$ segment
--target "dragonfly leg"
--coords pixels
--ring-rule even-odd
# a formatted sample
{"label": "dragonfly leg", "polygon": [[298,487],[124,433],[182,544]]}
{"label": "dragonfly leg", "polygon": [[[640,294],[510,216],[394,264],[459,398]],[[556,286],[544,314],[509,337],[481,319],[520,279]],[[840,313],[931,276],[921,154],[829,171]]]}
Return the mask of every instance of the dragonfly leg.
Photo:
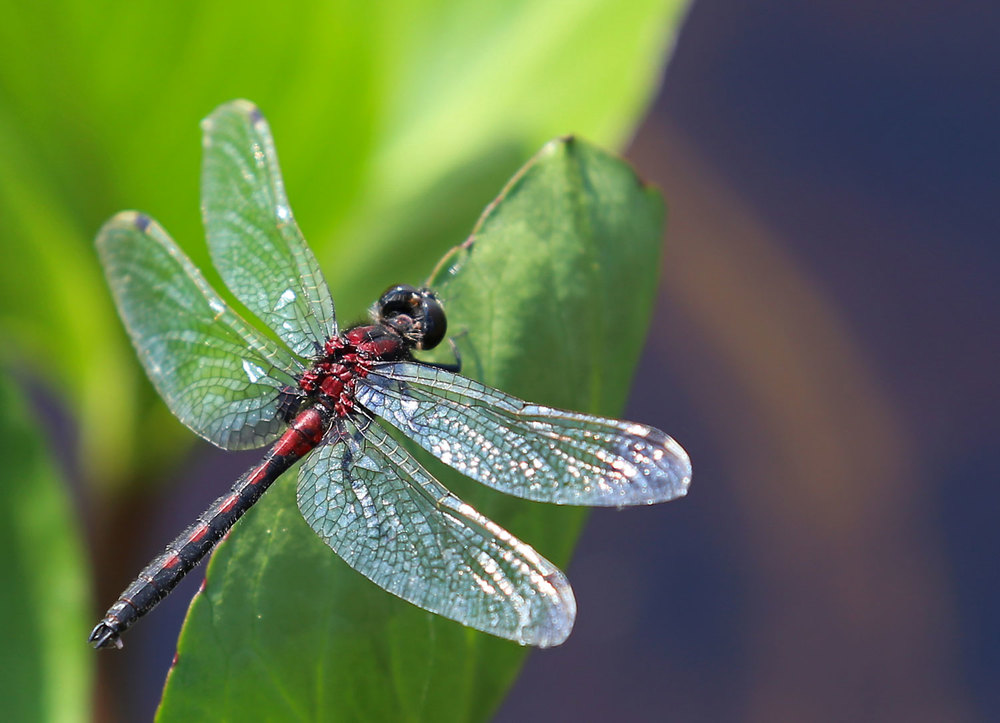
{"label": "dragonfly leg", "polygon": [[277,411],[278,416],[286,422],[291,423],[298,413],[306,396],[299,389],[289,386],[285,386],[279,391]]}
{"label": "dragonfly leg", "polygon": [[462,368],[462,360],[460,351],[453,338],[449,338],[448,341],[453,355],[456,360],[452,363],[444,363],[420,362],[423,364],[446,371],[454,373],[460,373]]}

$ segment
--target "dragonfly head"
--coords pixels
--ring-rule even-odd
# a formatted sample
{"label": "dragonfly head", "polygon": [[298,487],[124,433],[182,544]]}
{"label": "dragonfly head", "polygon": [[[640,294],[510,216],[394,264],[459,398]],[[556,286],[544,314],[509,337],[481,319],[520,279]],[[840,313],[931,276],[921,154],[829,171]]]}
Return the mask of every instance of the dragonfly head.
{"label": "dragonfly head", "polygon": [[388,326],[405,338],[418,350],[430,349],[438,345],[444,338],[447,328],[446,318],[442,305],[430,289],[420,289],[407,285],[395,285],[386,290],[375,305],[373,313],[376,322]]}

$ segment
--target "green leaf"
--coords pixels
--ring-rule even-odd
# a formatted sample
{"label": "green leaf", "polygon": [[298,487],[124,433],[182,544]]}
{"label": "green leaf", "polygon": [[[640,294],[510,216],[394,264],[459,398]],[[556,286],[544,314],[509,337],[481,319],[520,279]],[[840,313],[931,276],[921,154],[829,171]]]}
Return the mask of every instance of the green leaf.
{"label": "green leaf", "polygon": [[89,598],[80,537],[71,519],[71,510],[64,482],[48,460],[49,452],[25,405],[6,375],[0,376],[0,462],[4,471],[0,485],[0,580],[0,619],[6,621],[3,643],[0,647],[0,694],[5,719],[21,721],[84,721],[90,719],[90,688],[94,663],[92,654],[80,641],[80,630],[86,630]]}
{"label": "green leaf", "polygon": [[[163,721],[208,718],[224,720],[463,720],[487,718],[516,674],[525,651],[514,644],[474,632],[391,597],[340,561],[306,525],[295,504],[293,475],[286,475],[250,513],[212,558],[204,591],[195,598],[180,641],[178,661],[168,681],[158,719]],[[579,140],[552,141],[517,175],[483,217],[468,241],[447,255],[430,281],[446,302],[452,333],[458,337],[467,373],[531,400],[608,414],[619,413],[641,347],[656,282],[663,216],[659,194],[643,185],[625,163]],[[426,464],[452,490],[559,564],[565,564],[585,514],[582,510],[529,503],[485,490],[432,461]]]}

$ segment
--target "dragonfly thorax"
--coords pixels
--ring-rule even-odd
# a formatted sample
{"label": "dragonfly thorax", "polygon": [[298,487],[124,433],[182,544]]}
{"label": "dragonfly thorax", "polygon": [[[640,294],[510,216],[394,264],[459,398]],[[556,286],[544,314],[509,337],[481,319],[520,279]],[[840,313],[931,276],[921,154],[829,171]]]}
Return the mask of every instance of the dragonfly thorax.
{"label": "dragonfly thorax", "polygon": [[438,344],[444,336],[446,329],[446,320],[440,303],[431,291],[406,285],[399,285],[388,288],[372,309],[373,324],[356,326],[328,339],[323,346],[323,355],[298,380],[301,391],[296,408],[301,408],[306,400],[320,403],[342,418],[354,410],[355,380],[367,376],[373,363],[409,360],[413,349],[429,349]]}
{"label": "dragonfly thorax", "polygon": [[340,335],[331,338],[324,344],[324,354],[298,379],[302,395],[299,401],[299,409],[306,400],[319,403],[331,410],[338,416],[346,416],[354,409],[355,380],[368,375],[371,362],[401,359],[408,355],[408,345],[398,334],[377,325],[355,327]]}

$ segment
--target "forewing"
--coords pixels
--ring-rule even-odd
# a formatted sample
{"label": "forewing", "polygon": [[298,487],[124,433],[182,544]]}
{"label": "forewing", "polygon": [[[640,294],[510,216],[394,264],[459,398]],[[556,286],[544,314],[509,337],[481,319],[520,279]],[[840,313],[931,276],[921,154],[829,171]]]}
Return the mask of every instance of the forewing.
{"label": "forewing", "polygon": [[374,421],[368,420],[363,431],[346,421],[341,439],[312,453],[299,472],[298,503],[303,516],[320,537],[350,565],[384,589],[420,607],[480,630],[527,645],[546,647],[560,644],[570,634],[575,616],[575,602],[569,583],[560,571],[531,548],[454,496],[427,472]]}
{"label": "forewing", "polygon": [[318,350],[317,346],[336,333],[334,305],[317,261],[297,226],[287,199],[269,126],[254,104],[240,100],[222,105],[202,122],[204,154],[202,181],[202,213],[213,262],[231,292],[300,356],[314,356]]}
{"label": "forewing", "polygon": [[506,493],[537,501],[588,506],[620,506],[657,503],[685,495],[692,472],[687,454],[672,438],[652,427],[531,404],[462,376],[423,364],[392,363],[377,366],[359,385],[358,401],[445,463],[469,477]]}
{"label": "forewing", "polygon": [[101,229],[96,244],[117,308],[148,376],[172,412],[194,432],[226,450],[258,447],[274,439],[285,426],[277,414],[280,389],[293,383],[300,366],[290,353],[249,326],[210,288],[196,268],[159,224],[142,214],[130,210],[113,216]]}

